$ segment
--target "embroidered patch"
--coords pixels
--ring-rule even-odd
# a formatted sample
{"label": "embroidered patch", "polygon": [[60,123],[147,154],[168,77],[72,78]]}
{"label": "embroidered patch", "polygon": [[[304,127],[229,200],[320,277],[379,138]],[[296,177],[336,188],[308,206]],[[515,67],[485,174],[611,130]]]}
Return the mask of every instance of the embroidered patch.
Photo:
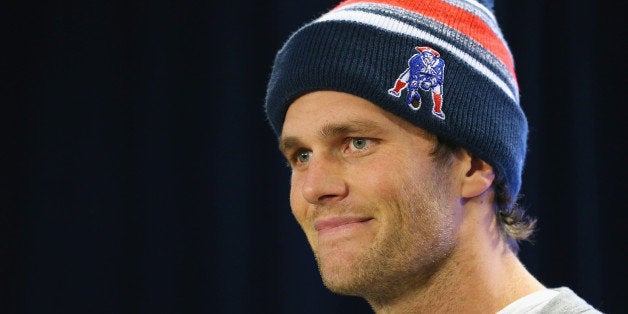
{"label": "embroidered patch", "polygon": [[389,94],[395,97],[400,97],[401,90],[407,88],[407,104],[414,110],[419,110],[422,102],[419,90],[430,92],[433,102],[432,114],[438,118],[444,120],[446,115],[442,112],[443,100],[443,83],[445,63],[440,57],[440,53],[429,47],[414,47],[418,52],[409,58],[408,63],[408,67],[397,79],[394,87],[388,90]]}

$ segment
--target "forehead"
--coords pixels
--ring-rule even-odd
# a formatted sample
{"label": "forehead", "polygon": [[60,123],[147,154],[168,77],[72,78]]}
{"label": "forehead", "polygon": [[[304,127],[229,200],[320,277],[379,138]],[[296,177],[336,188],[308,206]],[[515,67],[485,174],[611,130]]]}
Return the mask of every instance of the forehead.
{"label": "forehead", "polygon": [[291,104],[287,111],[281,135],[282,139],[313,136],[320,138],[340,134],[347,134],[358,133],[366,135],[373,134],[395,134],[418,135],[422,137],[429,137],[428,133],[422,129],[399,117],[360,97],[345,93],[333,91],[316,91],[300,97]]}

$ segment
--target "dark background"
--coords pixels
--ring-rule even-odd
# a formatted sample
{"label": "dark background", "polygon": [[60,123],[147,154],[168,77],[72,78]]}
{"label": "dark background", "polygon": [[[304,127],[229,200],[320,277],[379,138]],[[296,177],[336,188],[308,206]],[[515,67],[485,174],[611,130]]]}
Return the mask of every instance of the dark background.
{"label": "dark background", "polygon": [[[0,223],[0,313],[369,313],[369,307],[360,299],[333,295],[323,288],[305,238],[291,215],[288,202],[289,175],[262,111],[266,82],[276,50],[293,30],[332,7],[335,1],[229,1],[152,1],[117,2],[99,1],[66,1],[35,3],[11,1],[3,5],[2,91],[2,175]],[[524,205],[541,221],[534,244],[524,244],[520,256],[527,266],[546,286],[568,286],[595,306],[608,313],[620,313],[626,309],[626,191],[625,142],[625,30],[620,0],[496,1],[496,13],[515,57],[524,108],[531,126],[529,152],[523,180]]]}

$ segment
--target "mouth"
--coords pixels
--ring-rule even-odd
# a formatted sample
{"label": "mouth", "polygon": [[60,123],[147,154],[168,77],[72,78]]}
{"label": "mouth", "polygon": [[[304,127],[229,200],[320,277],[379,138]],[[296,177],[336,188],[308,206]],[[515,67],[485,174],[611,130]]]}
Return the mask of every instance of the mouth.
{"label": "mouth", "polygon": [[314,224],[314,228],[320,235],[330,233],[341,231],[348,231],[350,228],[362,226],[366,224],[374,218],[371,217],[330,217],[316,220]]}

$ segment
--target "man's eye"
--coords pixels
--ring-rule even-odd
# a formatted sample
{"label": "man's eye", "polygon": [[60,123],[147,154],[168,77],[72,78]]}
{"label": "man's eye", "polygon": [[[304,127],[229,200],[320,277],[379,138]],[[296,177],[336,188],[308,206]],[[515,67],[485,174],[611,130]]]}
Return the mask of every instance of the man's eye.
{"label": "man's eye", "polygon": [[296,161],[299,163],[304,163],[308,162],[311,157],[311,152],[305,151],[300,151],[302,152],[298,152],[295,157],[296,157]]}
{"label": "man's eye", "polygon": [[368,139],[362,138],[354,138],[352,139],[351,140],[351,144],[355,149],[360,150],[365,149],[368,145]]}

